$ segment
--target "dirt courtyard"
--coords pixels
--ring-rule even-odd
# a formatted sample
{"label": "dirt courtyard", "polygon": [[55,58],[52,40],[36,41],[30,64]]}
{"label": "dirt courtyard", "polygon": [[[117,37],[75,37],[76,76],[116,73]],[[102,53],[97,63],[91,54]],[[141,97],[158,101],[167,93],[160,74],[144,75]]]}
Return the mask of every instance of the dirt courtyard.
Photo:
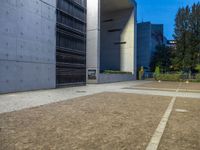
{"label": "dirt courtyard", "polygon": [[149,96],[132,94],[118,93],[101,93],[95,95],[77,98],[69,101],[61,102],[43,106],[9,113],[0,114],[0,150],[16,150],[20,149],[43,150],[53,149],[77,150],[77,149],[84,150],[137,150],[141,150],[145,149],[162,117],[172,97]]}
{"label": "dirt courtyard", "polygon": [[170,118],[169,120],[163,136],[159,147],[159,150],[199,150],[200,148],[200,99],[181,98],[177,98],[175,105]]}

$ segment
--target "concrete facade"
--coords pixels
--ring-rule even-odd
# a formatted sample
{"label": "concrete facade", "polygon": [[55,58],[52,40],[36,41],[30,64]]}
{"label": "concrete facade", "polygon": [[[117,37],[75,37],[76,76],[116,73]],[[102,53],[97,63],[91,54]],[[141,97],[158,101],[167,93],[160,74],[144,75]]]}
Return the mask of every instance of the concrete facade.
{"label": "concrete facade", "polygon": [[54,0],[2,0],[0,7],[0,71],[0,93],[22,91],[39,89],[50,88],[55,88],[55,52],[56,36],[55,31],[56,19],[56,15],[55,11],[56,1]]}
{"label": "concrete facade", "polygon": [[106,74],[103,73],[99,74],[99,81],[97,82],[102,83],[110,83],[117,82],[128,81],[133,80],[136,78],[131,74]]}
{"label": "concrete facade", "polygon": [[[120,71],[131,72],[134,77],[136,73],[136,42],[136,38],[137,34],[136,29],[137,25],[136,21],[136,15],[137,9],[135,1],[131,1],[125,0],[126,1],[110,0],[88,0],[87,11],[88,11],[87,22],[87,74],[87,83],[100,83],[102,79],[101,73],[105,70],[116,70]],[[90,79],[90,73],[93,72],[94,78]]]}
{"label": "concrete facade", "polygon": [[150,67],[150,64],[152,56],[156,49],[156,46],[160,44],[163,44],[163,38],[164,40],[163,31],[163,25],[161,24],[152,24],[149,22],[141,22],[143,23],[138,23],[137,28],[138,26],[137,37],[137,67],[140,68],[143,66],[145,70],[149,71]]}
{"label": "concrete facade", "polygon": [[[86,61],[86,69],[87,73],[86,74],[87,82],[94,83],[98,83],[95,81],[97,81],[99,77],[98,76],[100,72],[100,18],[100,0],[87,0],[87,44],[86,48],[87,52]],[[96,80],[93,80],[89,81],[88,78],[88,72],[89,70],[93,70],[96,71]]]}
{"label": "concrete facade", "polygon": [[[56,48],[56,31],[57,17],[56,19],[57,0],[2,0],[0,7],[0,89],[0,93],[5,93],[23,91],[42,89],[56,88]],[[136,4],[134,0],[87,0],[87,21],[81,21],[87,25],[87,46],[86,59],[87,65],[86,74],[87,83],[98,83],[123,81],[132,79],[135,77],[136,63],[136,24]],[[105,69],[125,71],[133,73],[126,75],[107,75],[101,74],[101,70],[107,70]],[[103,24],[104,20],[108,19],[112,18],[113,22]],[[110,32],[107,30],[111,30],[119,28],[120,32]],[[80,19],[65,12],[68,15],[80,21]],[[73,3],[79,7],[78,1],[74,0]],[[88,76],[92,77],[92,79],[88,81]],[[74,67],[80,67],[79,64]],[[70,64],[66,63],[71,68]]]}

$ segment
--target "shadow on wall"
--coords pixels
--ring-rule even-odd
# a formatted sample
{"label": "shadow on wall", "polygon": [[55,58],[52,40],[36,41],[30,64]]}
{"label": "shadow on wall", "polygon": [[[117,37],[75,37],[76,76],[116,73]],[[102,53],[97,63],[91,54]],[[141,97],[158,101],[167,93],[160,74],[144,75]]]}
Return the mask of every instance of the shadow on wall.
{"label": "shadow on wall", "polygon": [[[104,70],[113,70],[128,71],[132,72],[131,70],[127,70],[123,69],[126,64],[127,60],[130,58],[126,58],[127,53],[131,52],[126,48],[131,48],[131,43],[133,43],[134,39],[130,39],[132,38],[131,34],[135,34],[133,32],[133,27],[135,26],[132,26],[132,30],[129,30],[128,27],[130,24],[133,17],[133,10],[132,8],[130,9],[125,9],[116,11],[108,12],[104,12],[103,8],[101,11],[101,15],[100,32],[101,30],[100,37],[100,65],[100,69],[102,73]],[[128,56],[131,57],[132,53]]]}

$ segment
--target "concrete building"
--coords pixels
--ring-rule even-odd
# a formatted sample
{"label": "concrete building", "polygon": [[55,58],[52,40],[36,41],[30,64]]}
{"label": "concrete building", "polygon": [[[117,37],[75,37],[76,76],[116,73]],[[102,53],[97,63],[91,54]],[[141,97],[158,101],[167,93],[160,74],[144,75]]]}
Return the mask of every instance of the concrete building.
{"label": "concrete building", "polygon": [[55,88],[56,84],[56,76],[55,72],[56,68],[55,66],[56,62],[55,51],[56,53],[56,29],[55,31],[56,23],[56,1],[52,0],[51,1],[47,0],[39,1],[41,0],[1,0],[0,11],[0,75],[0,93],[30,90],[49,88]]}
{"label": "concrete building", "polygon": [[0,93],[52,88],[65,85],[77,85],[89,83],[99,83],[103,80],[100,76],[100,71],[105,69],[126,71],[132,73],[132,75],[113,75],[113,77],[105,77],[103,82],[112,82],[133,79],[135,72],[136,37],[136,6],[134,1],[124,0],[48,0],[2,0],[0,7]]}
{"label": "concrete building", "polygon": [[[119,81],[130,80],[135,78],[136,74],[136,51],[137,45],[136,38],[137,34],[136,29],[137,24],[136,19],[137,13],[136,15],[137,9],[136,2],[133,0],[88,0],[87,7],[88,16],[87,19],[87,73],[87,83],[98,83]],[[106,74],[102,73],[106,70],[115,70],[120,71],[129,72],[132,74]]]}
{"label": "concrete building", "polygon": [[86,16],[86,0],[57,0],[57,23],[56,27],[57,31],[56,44],[56,86],[82,85],[86,83],[86,23],[87,25]]}
{"label": "concrete building", "polygon": [[143,23],[138,23],[137,40],[137,67],[139,68],[144,67],[145,71],[149,71],[150,67],[151,57],[152,59],[152,54],[155,52],[156,48],[157,45],[162,44],[164,43],[163,28],[163,24],[152,24],[149,22],[141,22]]}

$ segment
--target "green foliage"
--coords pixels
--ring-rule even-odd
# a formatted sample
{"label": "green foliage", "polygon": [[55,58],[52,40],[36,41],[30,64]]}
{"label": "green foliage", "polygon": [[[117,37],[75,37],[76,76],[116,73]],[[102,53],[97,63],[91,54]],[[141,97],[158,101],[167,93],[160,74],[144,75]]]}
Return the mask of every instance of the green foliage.
{"label": "green foliage", "polygon": [[196,65],[200,60],[200,54],[199,56],[200,50],[200,3],[196,3],[198,4],[193,4],[193,6],[191,7],[187,6],[184,8],[180,8],[176,16],[175,23],[175,33],[174,37],[177,43],[176,49],[174,50],[173,54],[172,65],[175,71],[176,70],[180,70],[188,72],[195,70]]}
{"label": "green foliage", "polygon": [[198,74],[196,74],[195,79],[196,82],[200,82],[200,73]]}
{"label": "green foliage", "polygon": [[196,64],[195,70],[197,70],[199,74],[200,72],[200,64],[198,64],[197,66]]}
{"label": "green foliage", "polygon": [[157,78],[160,74],[160,67],[158,66],[155,68],[154,77],[156,80],[160,80]]}
{"label": "green foliage", "polygon": [[173,50],[171,50],[173,49],[164,45],[158,45],[156,48],[156,50],[153,55],[151,59],[151,65],[150,63],[151,71],[154,71],[156,67],[156,66],[160,66],[160,67],[163,72],[167,72],[170,71],[170,67],[172,63],[171,62],[171,54]]}
{"label": "green foliage", "polygon": [[157,75],[161,74],[160,73],[160,67],[158,65],[155,69],[155,70],[154,74]]}
{"label": "green foliage", "polygon": [[107,74],[133,74],[130,72],[118,71],[112,70],[106,70],[102,73]]}
{"label": "green foliage", "polygon": [[144,70],[143,66],[142,66],[139,71],[139,80],[142,80],[142,78],[144,75]]}
{"label": "green foliage", "polygon": [[155,79],[157,80],[166,81],[180,81],[181,79],[181,74],[161,74],[157,75]]}

